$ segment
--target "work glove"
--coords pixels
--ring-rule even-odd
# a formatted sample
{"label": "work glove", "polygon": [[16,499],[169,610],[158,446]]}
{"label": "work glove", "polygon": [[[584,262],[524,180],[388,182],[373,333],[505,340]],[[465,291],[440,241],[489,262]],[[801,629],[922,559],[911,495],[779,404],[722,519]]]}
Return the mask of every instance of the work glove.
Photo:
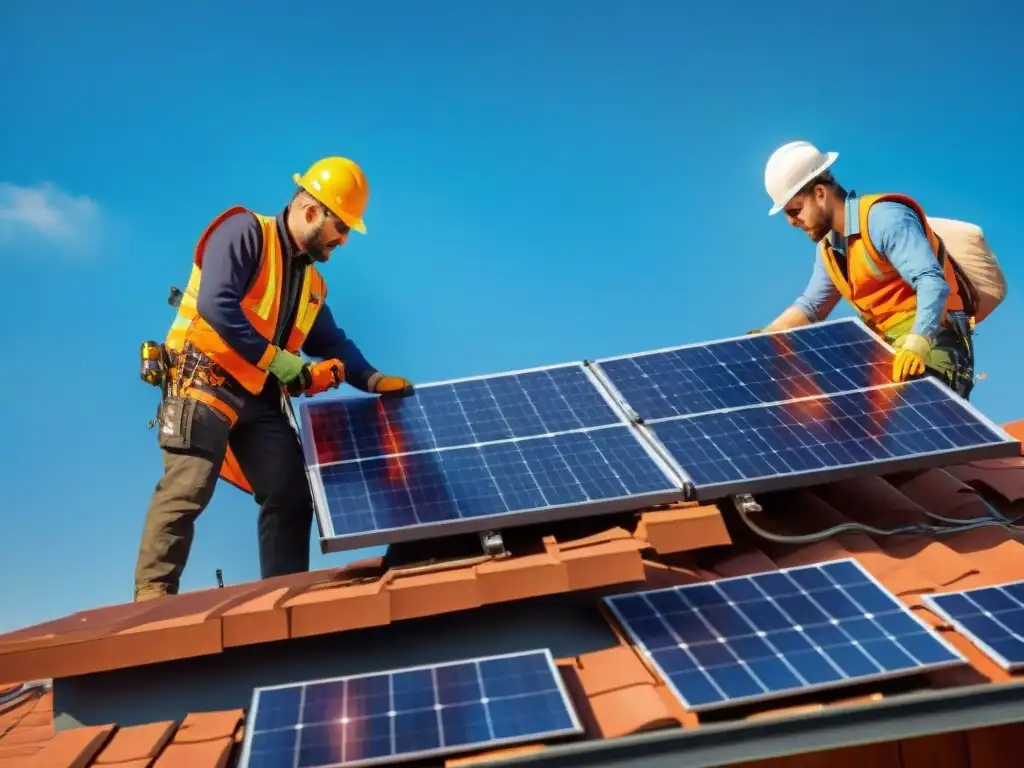
{"label": "work glove", "polygon": [[892,380],[898,382],[902,382],[914,377],[919,376],[925,372],[925,363],[932,346],[928,339],[918,334],[910,333],[896,340],[894,346],[897,350],[893,365]]}
{"label": "work glove", "polygon": [[290,384],[301,372],[306,363],[301,357],[282,349],[278,349],[266,369],[285,385]]}
{"label": "work glove", "polygon": [[338,387],[345,379],[344,365],[339,359],[329,359],[313,364],[305,364],[298,375],[288,386],[288,392],[292,395],[303,394],[310,397]]}
{"label": "work glove", "polygon": [[406,379],[400,377],[383,375],[378,373],[372,376],[368,383],[368,389],[372,392],[385,396],[396,397],[405,397],[414,394],[414,387],[412,383]]}

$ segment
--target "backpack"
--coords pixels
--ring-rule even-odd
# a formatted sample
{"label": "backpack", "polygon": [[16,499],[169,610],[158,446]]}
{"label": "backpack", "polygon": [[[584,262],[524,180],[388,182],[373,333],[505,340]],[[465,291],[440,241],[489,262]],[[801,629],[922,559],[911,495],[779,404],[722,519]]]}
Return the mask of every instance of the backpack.
{"label": "backpack", "polygon": [[927,217],[928,223],[941,242],[945,255],[950,258],[956,275],[959,293],[963,300],[966,313],[976,325],[988,317],[1005,298],[1007,290],[1006,278],[994,254],[988,246],[981,228],[975,224],[951,219]]}

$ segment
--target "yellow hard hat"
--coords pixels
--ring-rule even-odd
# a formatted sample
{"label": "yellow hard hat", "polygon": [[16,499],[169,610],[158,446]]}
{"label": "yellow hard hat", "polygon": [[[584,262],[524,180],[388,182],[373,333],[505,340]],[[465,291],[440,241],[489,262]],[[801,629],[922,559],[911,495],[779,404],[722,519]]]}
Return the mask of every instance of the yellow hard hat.
{"label": "yellow hard hat", "polygon": [[328,157],[316,161],[307,171],[303,177],[295,173],[292,180],[335,214],[353,230],[365,234],[366,228],[362,218],[369,199],[369,189],[368,182],[361,168],[352,160],[341,157]]}

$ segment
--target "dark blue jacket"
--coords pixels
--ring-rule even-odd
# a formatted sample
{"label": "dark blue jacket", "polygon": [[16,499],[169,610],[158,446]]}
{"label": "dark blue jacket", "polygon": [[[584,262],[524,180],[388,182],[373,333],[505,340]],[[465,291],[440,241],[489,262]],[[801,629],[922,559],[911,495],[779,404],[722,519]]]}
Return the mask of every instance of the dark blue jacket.
{"label": "dark blue jacket", "polygon": [[[197,303],[198,311],[227,344],[255,366],[268,347],[268,343],[251,325],[241,308],[240,302],[255,278],[263,246],[261,225],[250,213],[238,213],[221,222],[208,239],[203,259],[202,276]],[[341,360],[345,367],[347,383],[365,391],[367,380],[377,371],[367,361],[358,347],[335,322],[326,302],[318,314],[301,350],[311,358]],[[273,345],[284,346],[284,329],[291,327],[294,321],[304,268],[309,264],[309,257],[299,251],[285,225],[286,209],[277,215],[277,225],[282,247],[283,266],[282,305]]]}

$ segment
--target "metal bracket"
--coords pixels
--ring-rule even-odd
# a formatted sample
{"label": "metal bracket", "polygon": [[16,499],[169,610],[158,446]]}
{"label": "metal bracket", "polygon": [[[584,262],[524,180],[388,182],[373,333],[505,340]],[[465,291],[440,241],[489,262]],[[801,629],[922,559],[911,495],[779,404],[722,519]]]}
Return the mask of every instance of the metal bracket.
{"label": "metal bracket", "polygon": [[501,533],[498,531],[486,531],[479,533],[480,542],[485,555],[493,557],[507,557],[509,554],[505,547]]}
{"label": "metal bracket", "polygon": [[744,514],[762,512],[762,507],[754,498],[752,494],[736,494],[730,497],[738,511]]}

